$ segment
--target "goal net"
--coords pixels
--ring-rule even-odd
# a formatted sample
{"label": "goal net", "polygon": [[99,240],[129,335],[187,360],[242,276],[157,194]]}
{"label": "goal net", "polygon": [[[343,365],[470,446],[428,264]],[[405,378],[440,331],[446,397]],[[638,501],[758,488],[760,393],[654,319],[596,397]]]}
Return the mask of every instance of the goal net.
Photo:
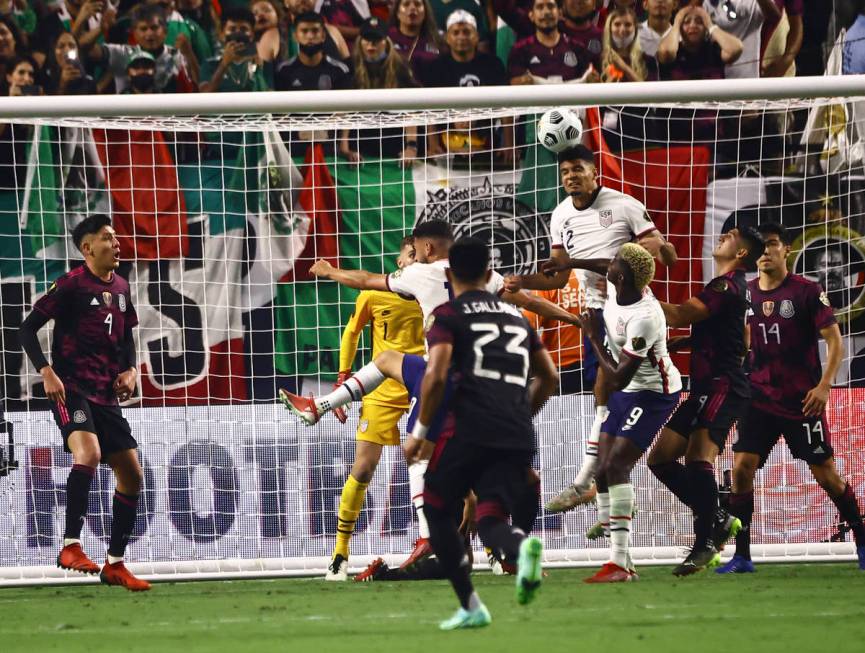
{"label": "goal net", "polygon": [[[322,573],[333,547],[340,490],[353,460],[358,407],[344,426],[328,415],[314,428],[301,428],[275,400],[279,387],[302,393],[327,391],[338,373],[340,338],[358,293],[312,277],[308,268],[319,257],[348,268],[390,273],[403,236],[420,220],[448,219],[458,235],[473,234],[490,242],[495,268],[504,273],[532,271],[550,255],[549,217],[561,196],[554,156],[536,143],[535,124],[547,105],[514,91],[520,108],[359,111],[215,114],[199,103],[188,118],[160,114],[127,118],[104,97],[104,117],[11,118],[0,141],[0,346],[2,350],[0,460],[0,583],[83,582],[52,567],[62,538],[66,478],[71,464],[48,408],[40,378],[22,353],[16,329],[55,278],[82,262],[68,234],[86,214],[111,214],[123,251],[119,273],[128,279],[140,322],[136,335],[140,372],[137,394],[124,409],[138,443],[145,476],[140,512],[127,557],[145,577],[189,578]],[[711,252],[719,234],[732,225],[778,220],[795,233],[790,268],[824,285],[841,326],[846,354],[827,410],[838,467],[862,499],[865,492],[865,192],[856,98],[592,106],[576,106],[584,121],[583,141],[595,151],[602,184],[624,190],[645,203],[655,224],[675,244],[680,260],[671,270],[660,267],[653,289],[661,299],[683,302],[713,275]],[[845,559],[854,553],[836,510],[802,464],[779,445],[758,477],[752,538],[758,559]],[[539,324],[547,343],[562,343],[563,394],[552,399],[536,419],[544,501],[573,480],[595,409],[579,360],[585,351],[567,327]],[[391,448],[382,457],[351,543],[352,569],[380,556],[399,562],[418,536],[401,451]],[[691,516],[640,464],[633,474],[639,508],[632,534],[638,560],[669,563],[692,541]],[[608,542],[585,538],[597,515],[591,505],[563,515],[540,514],[537,524],[550,565],[603,561]],[[98,560],[108,540],[113,476],[103,465],[94,483],[82,539],[86,550]],[[579,291],[571,287],[553,298],[569,309],[579,305]],[[370,338],[361,338],[355,369],[370,358]],[[718,467],[719,484],[733,460],[728,446]],[[50,329],[40,335],[48,352]],[[687,373],[686,355],[675,361]]]}

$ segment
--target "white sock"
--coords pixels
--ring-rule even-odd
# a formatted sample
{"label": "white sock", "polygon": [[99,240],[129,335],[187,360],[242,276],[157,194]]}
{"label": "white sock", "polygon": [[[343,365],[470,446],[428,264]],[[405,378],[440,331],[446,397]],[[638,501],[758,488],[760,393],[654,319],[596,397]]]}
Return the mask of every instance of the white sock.
{"label": "white sock", "polygon": [[573,483],[578,490],[582,492],[586,491],[591,485],[596,473],[598,461],[598,447],[601,428],[609,415],[609,411],[606,406],[596,406],[596,413],[586,446],[585,454],[582,465]]}
{"label": "white sock", "polygon": [[80,544],[80,539],[74,538],[64,538],[63,544],[64,548],[73,544]]}
{"label": "white sock", "polygon": [[121,562],[124,560],[123,556],[117,557],[109,554],[108,553],[107,558],[109,564],[116,564],[117,562]]}
{"label": "white sock", "polygon": [[596,497],[598,516],[598,520],[603,526],[605,536],[609,536],[610,520],[610,494],[607,492],[598,492]]}
{"label": "white sock", "polygon": [[627,570],[629,562],[629,552],[632,512],[635,499],[634,487],[631,483],[609,486],[610,513],[611,562]]}
{"label": "white sock", "polygon": [[424,484],[424,475],[428,465],[428,460],[423,460],[409,466],[408,470],[409,474],[409,486],[412,504],[415,506],[418,521],[419,531],[419,537],[428,539],[430,534],[428,524],[423,510],[424,502],[423,498]]}
{"label": "white sock", "polygon": [[354,401],[358,401],[366,394],[370,393],[378,387],[386,378],[374,362],[370,362],[359,370],[342,384],[326,395],[315,399],[316,406],[321,413],[343,406]]}

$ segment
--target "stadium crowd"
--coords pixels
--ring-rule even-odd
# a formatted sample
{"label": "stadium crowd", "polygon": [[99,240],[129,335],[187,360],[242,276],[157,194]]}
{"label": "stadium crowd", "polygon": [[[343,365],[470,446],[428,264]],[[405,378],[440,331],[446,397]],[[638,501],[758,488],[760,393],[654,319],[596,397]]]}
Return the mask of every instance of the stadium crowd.
{"label": "stadium crowd", "polygon": [[212,92],[354,88],[431,87],[745,77],[823,74],[825,45],[835,25],[853,26],[844,55],[844,72],[865,71],[865,48],[856,36],[865,28],[865,5],[859,0],[844,0],[834,3],[774,0],[483,0],[266,0],[146,0],[137,4],[129,0],[4,0],[0,5],[0,77],[9,95],[119,93]]}

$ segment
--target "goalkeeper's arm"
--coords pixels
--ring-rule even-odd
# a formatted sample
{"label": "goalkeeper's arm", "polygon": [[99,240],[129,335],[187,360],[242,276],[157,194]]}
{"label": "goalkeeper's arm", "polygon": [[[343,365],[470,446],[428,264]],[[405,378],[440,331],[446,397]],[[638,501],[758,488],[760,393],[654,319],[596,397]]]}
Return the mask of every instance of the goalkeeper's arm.
{"label": "goalkeeper's arm", "polygon": [[361,292],[356,301],[355,309],[345,328],[341,339],[339,361],[340,374],[348,372],[352,369],[360,336],[363,330],[370,321],[371,315],[369,304],[369,295]]}

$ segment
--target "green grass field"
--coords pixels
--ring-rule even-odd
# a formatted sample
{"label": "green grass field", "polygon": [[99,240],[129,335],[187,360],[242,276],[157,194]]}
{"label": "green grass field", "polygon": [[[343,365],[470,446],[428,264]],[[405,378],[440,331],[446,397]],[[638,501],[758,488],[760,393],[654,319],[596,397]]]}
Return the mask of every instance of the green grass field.
{"label": "green grass field", "polygon": [[751,576],[721,577],[711,572],[676,580],[667,567],[642,567],[640,583],[592,587],[581,582],[590,569],[551,569],[536,602],[526,608],[515,604],[512,578],[476,574],[476,588],[494,616],[492,626],[479,631],[438,632],[436,622],[452,613],[456,601],[446,582],[331,584],[315,579],[156,584],[150,593],[138,594],[103,586],[0,589],[0,651],[180,651],[184,652],[299,651],[327,653],[331,651],[443,653],[447,651],[552,653],[557,652],[663,653],[758,652],[865,652],[865,575],[852,564],[763,565]]}

